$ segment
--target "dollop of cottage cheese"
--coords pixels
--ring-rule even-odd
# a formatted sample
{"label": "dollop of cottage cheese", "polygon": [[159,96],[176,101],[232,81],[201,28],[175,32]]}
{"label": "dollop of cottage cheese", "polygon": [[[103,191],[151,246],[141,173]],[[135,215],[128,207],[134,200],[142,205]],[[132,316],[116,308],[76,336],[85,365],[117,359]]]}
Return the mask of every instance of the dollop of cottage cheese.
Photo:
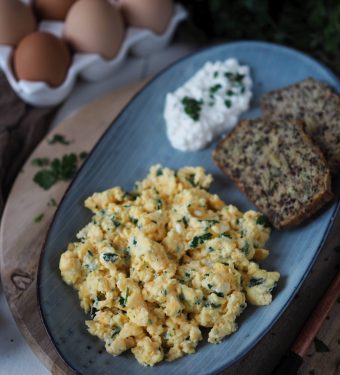
{"label": "dollop of cottage cheese", "polygon": [[182,86],[172,93],[167,93],[164,114],[166,125],[167,135],[173,147],[182,151],[195,151],[204,148],[219,134],[234,127],[241,113],[248,110],[252,94],[252,82],[248,66],[240,65],[236,59],[231,58],[224,61],[208,62],[190,79]]}

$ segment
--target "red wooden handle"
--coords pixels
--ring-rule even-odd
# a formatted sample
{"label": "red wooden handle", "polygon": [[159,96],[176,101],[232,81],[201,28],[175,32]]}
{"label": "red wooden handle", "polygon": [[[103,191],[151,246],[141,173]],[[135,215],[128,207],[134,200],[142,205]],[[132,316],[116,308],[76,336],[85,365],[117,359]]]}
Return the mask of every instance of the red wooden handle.
{"label": "red wooden handle", "polygon": [[329,313],[332,307],[340,294],[340,271],[330,285],[328,289],[310,316],[299,334],[292,347],[291,350],[295,353],[302,357],[305,355],[312,342],[320,328],[323,322]]}

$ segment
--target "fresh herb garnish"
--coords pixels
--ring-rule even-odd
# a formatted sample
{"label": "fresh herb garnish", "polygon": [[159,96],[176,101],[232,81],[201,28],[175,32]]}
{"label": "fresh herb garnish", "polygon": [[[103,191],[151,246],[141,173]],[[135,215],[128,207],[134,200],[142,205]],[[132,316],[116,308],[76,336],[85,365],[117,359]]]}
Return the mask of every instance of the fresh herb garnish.
{"label": "fresh herb garnish", "polygon": [[202,107],[203,101],[201,100],[199,101],[193,98],[187,97],[187,96],[182,99],[182,103],[184,108],[184,112],[195,121],[197,121],[199,120],[200,114]]}
{"label": "fresh herb garnish", "polygon": [[213,77],[216,78],[217,78],[218,74],[218,71],[216,71],[213,73]]}
{"label": "fresh herb garnish", "polygon": [[163,169],[162,168],[158,168],[156,172],[156,176],[160,176],[163,175]]}
{"label": "fresh herb garnish", "polygon": [[208,283],[207,285],[209,289],[212,289],[213,285]]}
{"label": "fresh herb garnish", "polygon": [[246,256],[249,252],[249,249],[250,247],[248,242],[246,241],[241,249],[241,250]]}
{"label": "fresh herb garnish", "polygon": [[156,209],[159,210],[162,208],[163,204],[162,200],[161,199],[157,199],[156,202]]}
{"label": "fresh herb garnish", "polygon": [[33,222],[34,220],[34,223],[38,223],[41,222],[42,218],[43,220],[44,214],[42,213],[38,215],[34,218]]}
{"label": "fresh herb garnish", "polygon": [[118,255],[114,253],[104,253],[102,257],[105,262],[109,262],[113,263],[118,259]]}
{"label": "fresh herb garnish", "polygon": [[138,219],[131,217],[130,216],[130,221],[135,225],[139,224],[138,223]]}
{"label": "fresh herb garnish", "polygon": [[271,226],[271,224],[268,218],[264,215],[260,215],[256,220],[256,224],[259,225],[261,225],[267,228],[270,228]]}
{"label": "fresh herb garnish", "polygon": [[129,289],[128,287],[126,288],[125,297],[123,297],[121,296],[119,301],[122,307],[126,307],[127,300],[128,300]]}
{"label": "fresh herb garnish", "polygon": [[190,245],[191,248],[195,248],[199,245],[204,243],[204,241],[206,241],[212,238],[212,234],[208,232],[200,236],[194,236],[194,237],[191,242]]}
{"label": "fresh herb garnish", "polygon": [[54,134],[52,138],[48,141],[49,144],[53,144],[58,143],[65,145],[69,145],[71,142],[67,140],[66,140],[64,136],[60,134]]}
{"label": "fresh herb garnish", "polygon": [[93,255],[92,251],[88,250],[88,254],[92,257],[93,257]]}
{"label": "fresh herb garnish", "polygon": [[330,352],[330,350],[329,348],[324,342],[317,338],[314,338],[314,343],[316,352]]}
{"label": "fresh herb garnish", "polygon": [[205,307],[210,307],[216,309],[222,306],[220,305],[222,304],[217,304],[209,302],[208,301],[205,305]]}
{"label": "fresh herb garnish", "polygon": [[184,216],[183,215],[182,221],[186,227],[188,224],[188,219]]}
{"label": "fresh herb garnish", "polygon": [[222,86],[220,85],[222,84],[215,84],[214,86],[210,87],[209,92],[212,94],[216,93]]}
{"label": "fresh herb garnish", "polygon": [[86,159],[86,158],[88,155],[89,154],[85,151],[84,151],[80,153],[79,156],[80,160],[82,160]]}
{"label": "fresh herb garnish", "polygon": [[114,214],[111,218],[111,221],[115,227],[116,228],[118,228],[121,224],[118,220],[117,221],[115,216]]}
{"label": "fresh herb garnish", "polygon": [[235,95],[233,94],[235,93],[231,90],[228,90],[226,93],[226,95],[231,96]]}
{"label": "fresh herb garnish", "polygon": [[231,100],[227,99],[224,101],[224,103],[227,108],[231,108],[232,105]]}
{"label": "fresh herb garnish", "polygon": [[33,166],[42,167],[49,165],[50,159],[46,157],[44,158],[37,158],[32,160],[31,163]]}
{"label": "fresh herb garnish", "polygon": [[252,277],[249,281],[248,286],[249,288],[263,284],[265,280],[264,278],[260,278]]}
{"label": "fresh herb garnish", "polygon": [[36,173],[33,179],[34,182],[44,189],[47,190],[59,181],[66,181],[71,179],[75,175],[77,168],[77,156],[73,153],[64,155],[61,159],[54,159],[50,165],[48,169],[43,169]]}
{"label": "fresh herb garnish", "polygon": [[90,312],[90,316],[92,320],[95,318],[96,314],[98,311],[98,309],[92,305],[91,308]]}
{"label": "fresh herb garnish", "polygon": [[51,198],[49,202],[46,204],[50,207],[56,207],[57,205],[57,203],[55,199],[53,198]]}
{"label": "fresh herb garnish", "polygon": [[197,187],[197,183],[195,183],[195,174],[193,173],[191,174],[189,174],[186,178],[186,179],[193,187]]}
{"label": "fresh herb garnish", "polygon": [[220,292],[215,292],[217,291],[213,292],[219,297],[223,298],[224,297],[224,293]]}
{"label": "fresh herb garnish", "polygon": [[111,338],[112,338],[118,334],[121,330],[121,328],[119,327],[115,327],[112,331]]}

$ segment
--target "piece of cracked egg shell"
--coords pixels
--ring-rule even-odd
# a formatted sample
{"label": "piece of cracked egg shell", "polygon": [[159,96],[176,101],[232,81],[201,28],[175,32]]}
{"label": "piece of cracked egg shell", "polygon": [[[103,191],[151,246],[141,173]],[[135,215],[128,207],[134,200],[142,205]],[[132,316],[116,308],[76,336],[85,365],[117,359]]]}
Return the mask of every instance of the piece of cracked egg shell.
{"label": "piece of cracked egg shell", "polygon": [[67,75],[71,60],[71,56],[67,46],[63,40],[47,32],[35,32],[26,36],[19,44],[14,53],[13,62],[15,74],[18,80],[37,81],[41,81],[45,82],[52,87],[57,87],[63,83]]}
{"label": "piece of cracked egg shell", "polygon": [[2,44],[14,47],[18,45],[21,40],[26,36],[36,30],[37,26],[37,23],[31,7],[25,4],[18,0],[0,0],[0,44]]}
{"label": "piece of cracked egg shell", "polygon": [[163,33],[166,29],[174,12],[174,4],[173,0],[164,0],[160,1],[158,0],[119,0],[118,2],[121,8],[125,20],[128,26],[139,28],[149,29],[158,34]]}
{"label": "piece of cracked egg shell", "polygon": [[77,53],[95,53],[100,55],[105,59],[109,60],[115,57],[118,53],[123,42],[125,34],[125,29],[121,13],[117,6],[111,4],[105,0],[78,0],[72,7],[68,13],[65,21],[64,32],[64,38],[72,47]]}

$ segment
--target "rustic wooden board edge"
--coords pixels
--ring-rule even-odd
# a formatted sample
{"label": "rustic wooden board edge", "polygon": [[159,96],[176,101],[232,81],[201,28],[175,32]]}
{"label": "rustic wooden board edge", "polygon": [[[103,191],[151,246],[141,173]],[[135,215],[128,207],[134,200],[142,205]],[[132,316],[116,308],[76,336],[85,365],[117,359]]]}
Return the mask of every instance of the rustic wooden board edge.
{"label": "rustic wooden board edge", "polygon": [[[58,183],[49,190],[45,191],[33,182],[33,175],[39,170],[30,163],[33,159],[41,157],[60,157],[67,153],[79,153],[91,150],[100,137],[130,100],[144,85],[146,80],[126,87],[108,94],[85,106],[81,110],[65,120],[55,129],[49,132],[29,157],[18,176],[12,188],[1,220],[0,237],[0,272],[4,293],[11,311],[19,329],[36,355],[53,374],[60,375],[74,374],[73,370],[62,360],[49,337],[41,319],[37,296],[37,271],[40,255],[47,231],[53,218],[56,208],[52,203],[52,199],[59,202],[67,188],[68,183]],[[72,143],[68,146],[60,144],[51,145],[48,141],[56,134],[61,134]]]}

